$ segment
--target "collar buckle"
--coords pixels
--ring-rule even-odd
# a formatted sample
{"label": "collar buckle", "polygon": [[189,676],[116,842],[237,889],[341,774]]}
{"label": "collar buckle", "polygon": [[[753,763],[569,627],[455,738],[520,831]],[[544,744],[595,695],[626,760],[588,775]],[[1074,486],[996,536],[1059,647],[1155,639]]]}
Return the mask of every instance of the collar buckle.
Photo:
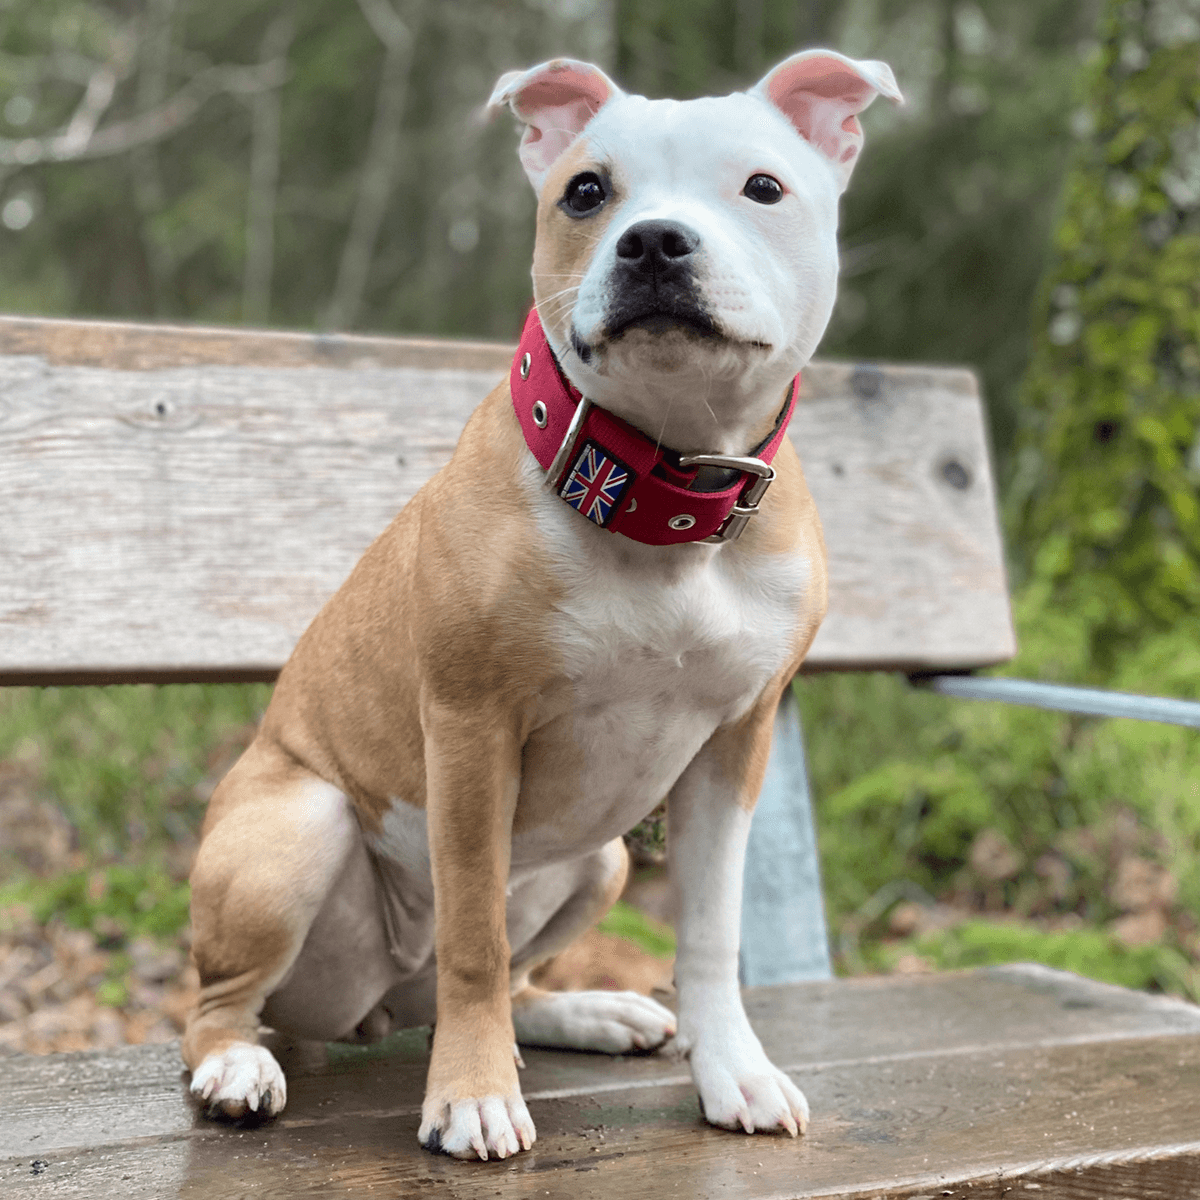
{"label": "collar buckle", "polygon": [[758,512],[760,502],[776,476],[773,466],[756,457],[712,454],[680,455],[679,462],[680,468],[709,467],[734,470],[753,477],[734,505],[729,515],[716,532],[700,540],[707,544],[721,544],[738,539],[751,518]]}

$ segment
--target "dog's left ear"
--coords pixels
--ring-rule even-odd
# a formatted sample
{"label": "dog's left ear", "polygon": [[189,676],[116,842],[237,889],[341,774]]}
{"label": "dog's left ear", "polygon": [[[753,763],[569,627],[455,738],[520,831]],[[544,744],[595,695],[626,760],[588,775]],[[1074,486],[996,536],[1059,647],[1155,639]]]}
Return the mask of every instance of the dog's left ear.
{"label": "dog's left ear", "polygon": [[903,99],[889,65],[878,61],[856,61],[831,51],[811,50],[796,54],[774,68],[750,91],[781,111],[805,140],[830,160],[840,191],[845,190],[863,142],[863,133],[857,117],[880,93],[899,105]]}
{"label": "dog's left ear", "polygon": [[526,127],[519,150],[520,160],[536,192],[540,193],[543,182],[553,163],[605,103],[623,93],[598,67],[577,60],[557,59],[523,71],[511,71],[500,78],[487,105],[489,113],[507,105]]}

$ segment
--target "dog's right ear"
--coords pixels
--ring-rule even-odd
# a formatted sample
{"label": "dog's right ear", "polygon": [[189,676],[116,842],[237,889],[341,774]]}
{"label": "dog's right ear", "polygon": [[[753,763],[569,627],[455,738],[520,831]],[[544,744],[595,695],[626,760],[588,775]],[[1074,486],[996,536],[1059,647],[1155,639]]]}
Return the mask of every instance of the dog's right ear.
{"label": "dog's right ear", "polygon": [[530,181],[539,195],[546,176],[554,162],[606,102],[623,93],[600,69],[590,64],[570,59],[556,59],[524,71],[510,71],[500,78],[487,105],[489,114],[507,105],[526,127],[519,149],[519,157]]}

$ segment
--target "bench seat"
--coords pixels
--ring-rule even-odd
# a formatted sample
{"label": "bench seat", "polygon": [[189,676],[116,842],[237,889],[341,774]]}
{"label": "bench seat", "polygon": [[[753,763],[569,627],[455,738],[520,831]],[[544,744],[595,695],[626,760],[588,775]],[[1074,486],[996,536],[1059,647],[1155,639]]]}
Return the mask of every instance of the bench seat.
{"label": "bench seat", "polygon": [[376,1047],[306,1046],[286,1053],[290,1098],[283,1117],[265,1128],[237,1129],[200,1120],[185,1095],[177,1043],[57,1056],[0,1058],[0,1193],[6,1197],[355,1197],[567,1197],[571,1200],[710,1197],[987,1198],[1038,1194],[1039,1200],[1096,1200],[1129,1196],[1179,1199],[1200,1194],[1200,1008],[1027,964],[956,973],[842,980],[746,989],[747,1009],[769,1054],[805,1088],[815,1115],[806,1138],[733,1135],[703,1124],[685,1064],[658,1056],[617,1059],[577,1053],[526,1050],[522,1082],[540,1137],[532,1151],[507,1162],[464,1163],[421,1151],[415,1139],[427,1060],[426,1031],[407,1031]]}

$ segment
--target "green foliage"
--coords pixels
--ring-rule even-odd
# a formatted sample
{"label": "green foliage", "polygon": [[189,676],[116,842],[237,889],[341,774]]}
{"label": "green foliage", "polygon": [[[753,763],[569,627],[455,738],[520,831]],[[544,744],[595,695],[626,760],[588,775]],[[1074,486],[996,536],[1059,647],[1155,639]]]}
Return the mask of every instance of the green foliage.
{"label": "green foliage", "polygon": [[654,920],[639,910],[619,900],[608,912],[597,926],[600,931],[615,936],[624,938],[636,944],[649,953],[658,957],[669,957],[675,953],[675,939],[673,930],[668,926]]}
{"label": "green foliage", "polygon": [[175,685],[158,687],[0,689],[0,759],[30,778],[35,794],[49,796],[72,824],[80,846],[90,862],[128,853],[159,854],[175,843],[188,843],[195,835],[210,788],[248,738],[271,693],[266,685]]}
{"label": "green foliage", "polygon": [[732,6],[725,0],[616,0],[617,54],[615,68],[618,79],[626,88],[653,97],[689,98],[700,95],[719,94],[747,87],[777,61],[803,47],[835,44],[841,5],[834,0],[816,0],[800,6],[789,0],[765,0],[753,6]]}
{"label": "green foliage", "polygon": [[1159,944],[1128,948],[1108,933],[1094,928],[1048,931],[1026,923],[971,920],[949,929],[894,943],[877,952],[873,964],[877,969],[893,968],[905,953],[916,953],[940,969],[955,969],[1030,961],[1129,988],[1164,991],[1200,1000],[1200,973],[1177,949]]}
{"label": "green foliage", "polygon": [[[1020,574],[1014,606],[1021,654],[1003,673],[1053,680],[1090,681],[1136,692],[1186,697],[1200,696],[1200,646],[1193,633],[1200,595],[1200,349],[1200,7],[1192,0],[1113,2],[1102,26],[1102,44],[1085,69],[1088,132],[1071,167],[1037,325],[1037,349],[1025,386],[1021,453],[1006,507]],[[806,680],[798,689],[807,721],[830,920],[878,966],[912,948],[939,966],[958,966],[1026,957],[1115,981],[1197,995],[1196,976],[1180,946],[1200,907],[1200,742],[1190,730],[1133,721],[1103,721],[914,694],[896,679],[848,677]],[[1051,920],[1082,919],[1081,930],[972,923],[881,948],[879,917],[902,883],[968,910],[982,907]],[[1116,875],[1127,856],[1159,863],[1178,884],[1177,921],[1163,943],[1127,949],[1105,928],[1122,916]],[[985,833],[1012,849],[1013,868],[987,880],[972,866],[971,849]]]}
{"label": "green foliage", "polygon": [[178,936],[188,922],[189,889],[156,865],[142,862],[129,866],[111,865],[106,868],[71,872],[46,880],[27,879],[0,887],[0,911],[17,904],[26,907],[41,925],[55,917],[72,927],[92,931],[101,943],[121,944],[142,934],[162,938]]}
{"label": "green foliage", "polygon": [[883,5],[882,19],[858,24],[849,19],[839,48],[852,55],[891,61],[910,104],[898,111],[879,101],[865,114],[866,148],[842,203],[842,271],[837,308],[820,352],[833,357],[967,363],[981,374],[1000,477],[1006,478],[1019,405],[1017,392],[1030,350],[1029,311],[1044,269],[1057,195],[1073,142],[1077,102],[1073,85],[1081,47],[1091,34],[1096,4],[1072,0],[1017,4],[1003,0]]}
{"label": "green foliage", "polygon": [[[415,53],[385,81],[385,48],[357,4],[296,0],[287,7],[261,0],[153,0],[134,6],[111,0],[13,0],[0,18],[0,142],[46,142],[63,132],[102,67],[113,70],[117,87],[96,128],[125,130],[114,144],[70,161],[0,162],[0,207],[17,200],[26,212],[0,222],[0,309],[29,313],[151,317],[238,322],[248,309],[247,256],[255,240],[270,262],[268,323],[309,328],[326,324],[368,161],[383,88],[390,85],[400,116],[382,139],[381,179],[390,202],[365,250],[370,269],[361,290],[352,288],[344,324],[364,328],[516,336],[528,298],[533,196],[517,162],[511,121],[482,125],[478,112],[501,72],[562,53],[604,59],[611,38],[603,12],[588,0],[566,7],[515,0],[443,3],[401,0],[393,6],[412,35]],[[200,105],[155,137],[134,137],[128,122],[163,111],[208,79]],[[266,88],[250,74],[264,63],[271,27],[282,17],[291,21],[280,85]],[[255,187],[272,216],[265,240],[249,219]],[[260,98],[277,94],[278,137],[256,115]],[[256,147],[274,167],[255,184],[250,169]],[[213,76],[213,68],[243,71],[236,77]]]}
{"label": "green foliage", "polygon": [[[1092,923],[1105,923],[1120,915],[1108,892],[1120,852],[1141,853],[1162,863],[1178,882],[1178,907],[1185,912],[1200,912],[1200,739],[1187,729],[1127,720],[1100,721],[990,703],[955,701],[919,691],[894,675],[806,677],[795,685],[807,733],[828,912],[835,939],[882,890],[903,879],[928,893],[976,906],[986,888],[969,870],[970,848],[983,831],[995,831],[1015,848],[1019,868],[995,890],[995,905],[1031,915],[1075,914]],[[1122,663],[1113,685],[1157,694],[1200,695],[1200,648],[1185,629],[1148,639]],[[1073,675],[1087,646],[1087,627],[1071,614],[1045,613],[1026,602],[1017,608],[1022,653],[1005,672],[1028,677],[1048,665]],[[1048,894],[1044,877],[1046,856],[1062,863],[1068,877],[1059,894]],[[1129,813],[1139,829],[1137,844],[1118,846],[1113,824]]]}
{"label": "green foliage", "polygon": [[1069,178],[1055,244],[1057,260],[1045,283],[1038,314],[1039,346],[1022,395],[1026,412],[1017,477],[1008,499],[1010,522],[1022,567],[1043,610],[1071,609],[1086,627],[1089,674],[1100,679],[1113,670],[1121,651],[1140,640],[1145,629],[1166,629],[1200,615],[1200,171],[1200,6],[1193,0],[1123,0],[1111,4],[1102,27],[1102,48],[1088,75],[1094,131],[1079,150]]}

